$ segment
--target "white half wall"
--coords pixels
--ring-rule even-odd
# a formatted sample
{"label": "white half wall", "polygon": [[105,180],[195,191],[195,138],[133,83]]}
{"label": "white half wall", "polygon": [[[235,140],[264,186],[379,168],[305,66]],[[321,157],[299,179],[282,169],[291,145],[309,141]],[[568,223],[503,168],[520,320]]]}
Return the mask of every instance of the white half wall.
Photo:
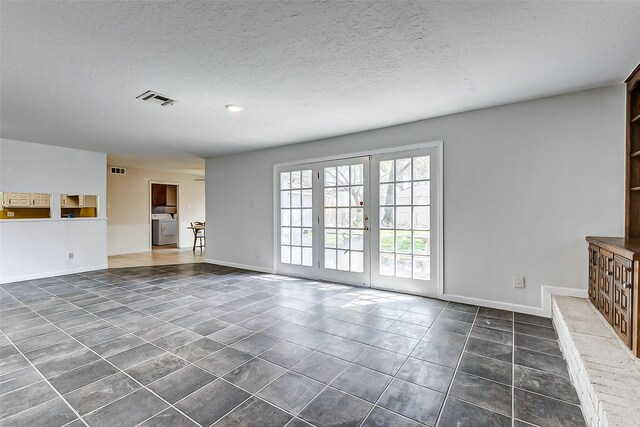
{"label": "white half wall", "polygon": [[[107,267],[106,223],[105,210],[106,188],[106,154],[6,139],[0,139],[0,191],[51,193],[51,219],[0,220],[0,283],[44,277],[103,268]],[[60,194],[96,194],[99,201],[98,218],[84,218],[64,219],[60,217]],[[74,253],[73,259],[69,259],[69,253]]]}
{"label": "white half wall", "polygon": [[[207,260],[232,265],[254,266],[261,271],[274,270],[273,201],[273,164],[442,140],[444,149],[444,294],[449,297],[484,302],[520,311],[543,312],[542,287],[584,290],[587,286],[587,252],[586,235],[622,235],[624,219],[625,93],[622,84],[448,116],[317,141],[229,156],[208,159],[206,163],[207,223]],[[526,288],[513,289],[512,276],[518,274],[526,276]]]}
{"label": "white half wall", "polygon": [[115,255],[145,252],[151,250],[150,189],[150,182],[178,184],[178,246],[182,248],[192,247],[193,243],[193,232],[187,229],[191,222],[205,221],[205,182],[199,181],[194,181],[194,175],[127,167],[125,175],[108,174],[107,181],[107,207],[108,223],[107,228],[109,256]]}

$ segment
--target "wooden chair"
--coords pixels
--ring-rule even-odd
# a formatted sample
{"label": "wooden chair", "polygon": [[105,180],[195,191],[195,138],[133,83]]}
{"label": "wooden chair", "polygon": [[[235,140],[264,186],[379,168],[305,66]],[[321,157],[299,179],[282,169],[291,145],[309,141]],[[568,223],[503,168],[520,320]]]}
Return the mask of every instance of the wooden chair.
{"label": "wooden chair", "polygon": [[[204,247],[206,247],[206,238],[205,229],[197,230],[199,229],[193,229],[194,237],[194,243],[193,250],[195,253],[195,247],[199,247],[202,254],[202,252]],[[190,222],[191,227],[200,226],[205,226],[205,222]]]}

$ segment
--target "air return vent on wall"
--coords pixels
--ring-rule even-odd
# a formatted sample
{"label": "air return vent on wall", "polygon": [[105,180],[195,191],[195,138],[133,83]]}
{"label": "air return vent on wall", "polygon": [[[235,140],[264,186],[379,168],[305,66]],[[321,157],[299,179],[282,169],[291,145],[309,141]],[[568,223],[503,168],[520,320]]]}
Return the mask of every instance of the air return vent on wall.
{"label": "air return vent on wall", "polygon": [[136,99],[141,99],[141,100],[155,103],[159,104],[163,106],[173,105],[177,101],[166,96],[153,91],[147,91],[142,94],[136,97]]}
{"label": "air return vent on wall", "polygon": [[115,174],[124,175],[126,174],[126,172],[125,168],[119,167],[110,167],[111,174]]}

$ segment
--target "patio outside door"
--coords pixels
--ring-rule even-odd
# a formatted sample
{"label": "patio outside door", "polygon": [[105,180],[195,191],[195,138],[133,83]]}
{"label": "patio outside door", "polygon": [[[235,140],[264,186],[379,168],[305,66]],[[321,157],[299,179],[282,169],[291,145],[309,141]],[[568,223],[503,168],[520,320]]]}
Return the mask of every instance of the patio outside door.
{"label": "patio outside door", "polygon": [[439,270],[438,214],[439,162],[438,147],[305,164],[277,168],[278,187],[277,250],[277,272],[297,276],[365,286],[427,296],[438,296]]}
{"label": "patio outside door", "polygon": [[386,289],[419,295],[437,297],[439,280],[438,225],[439,221],[438,196],[438,163],[437,148],[427,149],[373,156],[371,180],[375,183],[372,189],[372,197],[377,203],[372,216],[373,227],[371,287]]}

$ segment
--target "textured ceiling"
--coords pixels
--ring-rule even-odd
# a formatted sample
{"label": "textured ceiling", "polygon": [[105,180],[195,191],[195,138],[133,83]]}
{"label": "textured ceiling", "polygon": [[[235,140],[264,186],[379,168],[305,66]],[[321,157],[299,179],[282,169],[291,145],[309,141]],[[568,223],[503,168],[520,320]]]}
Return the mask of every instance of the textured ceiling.
{"label": "textured ceiling", "polygon": [[[640,58],[640,2],[386,2],[382,1],[204,2],[61,2],[1,1],[1,46],[1,137],[102,151],[121,157],[153,154],[166,159],[178,152],[188,156],[205,157],[333,136],[623,81]],[[145,90],[154,90],[179,100],[173,107],[162,107],[134,99]],[[245,106],[244,112],[234,115],[223,108],[231,102]]]}

